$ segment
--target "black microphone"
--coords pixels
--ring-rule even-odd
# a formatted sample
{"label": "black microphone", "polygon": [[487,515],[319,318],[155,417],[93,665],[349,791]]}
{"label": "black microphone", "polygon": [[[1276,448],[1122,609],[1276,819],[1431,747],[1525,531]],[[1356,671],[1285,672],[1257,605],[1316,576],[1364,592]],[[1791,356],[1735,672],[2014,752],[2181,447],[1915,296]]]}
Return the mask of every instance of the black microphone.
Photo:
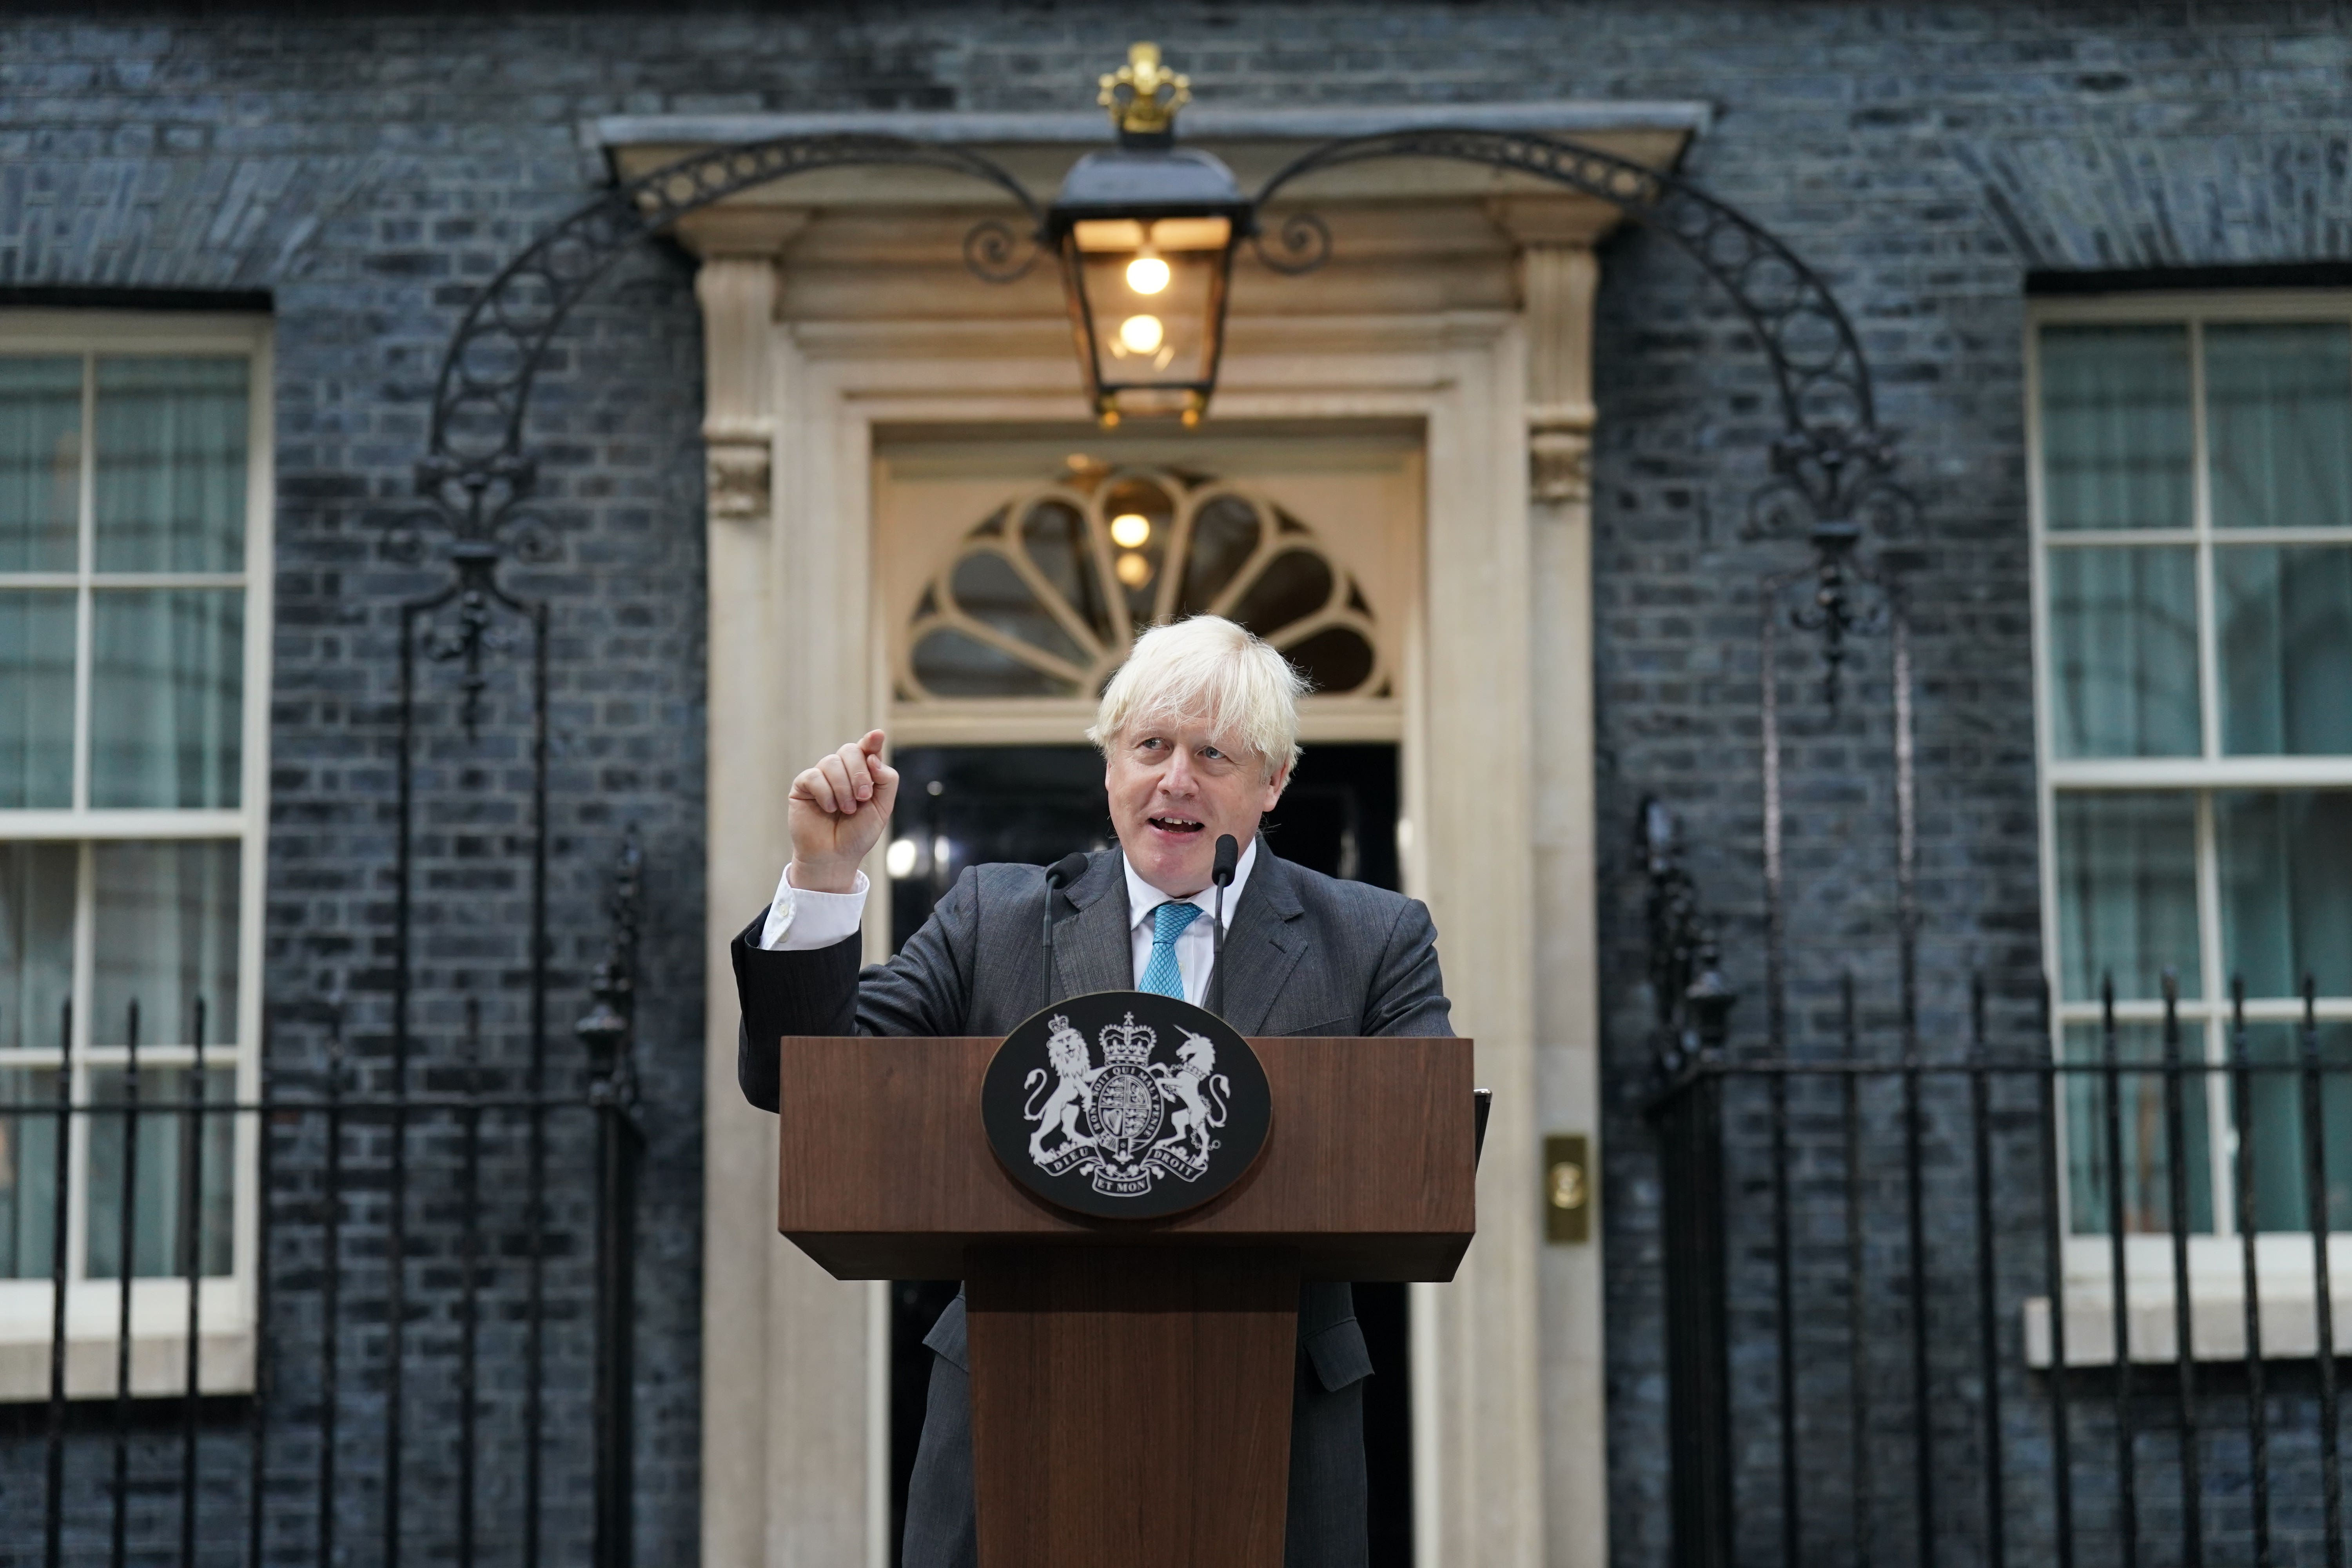
{"label": "black microphone", "polygon": [[1213,913],[1213,966],[1210,985],[1204,989],[1204,1001],[1212,1002],[1208,1010],[1222,1017],[1224,984],[1222,954],[1224,934],[1223,910],[1225,890],[1234,878],[1239,856],[1239,847],[1234,835],[1221,835],[1215,843],[1212,879],[1216,889]]}
{"label": "black microphone", "polygon": [[1045,874],[1045,889],[1041,936],[1045,1005],[1050,1008],[1055,1000],[1054,947],[1054,917],[1052,904],[1055,894],[1062,886],[1082,875],[1088,866],[1087,857],[1083,852],[1073,852],[1047,868]]}

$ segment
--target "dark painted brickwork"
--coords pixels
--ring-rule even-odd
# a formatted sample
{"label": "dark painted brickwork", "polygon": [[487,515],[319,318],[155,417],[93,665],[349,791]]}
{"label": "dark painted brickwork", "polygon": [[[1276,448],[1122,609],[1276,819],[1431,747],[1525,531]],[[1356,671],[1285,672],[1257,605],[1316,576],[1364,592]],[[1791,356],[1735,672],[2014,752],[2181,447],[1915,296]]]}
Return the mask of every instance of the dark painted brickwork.
{"label": "dark painted brickwork", "polygon": [[[2037,967],[2020,344],[2026,270],[2315,261],[2352,257],[2352,31],[2342,5],[1793,5],[1652,4],[1159,5],[1149,23],[1205,102],[1372,104],[1566,98],[1706,99],[1720,111],[1687,168],[1822,268],[1862,328],[1921,510],[1903,537],[1878,542],[1907,574],[1917,616],[1928,1037],[1948,1049],[1967,968],[1992,972],[1999,1024],[2019,1038]],[[0,287],[268,289],[276,299],[280,502],[268,980],[289,1074],[320,1061],[321,1004],[346,995],[354,1061],[382,1081],[394,605],[432,579],[385,561],[376,542],[404,509],[438,351],[472,289],[591,186],[574,128],[594,113],[887,108],[1034,109],[1080,106],[1141,22],[1127,6],[846,5],[779,15],[677,6],[393,16],[224,6],[205,19],[16,16],[0,25]],[[651,249],[626,261],[570,329],[533,407],[561,560],[509,580],[554,606],[558,1026],[572,1017],[603,926],[597,899],[614,834],[633,821],[647,835],[650,918],[643,1052],[655,1148],[643,1222],[643,1560],[680,1561],[695,1533],[701,756],[698,349],[687,262]],[[1801,550],[1743,532],[1775,415],[1743,326],[1667,247],[1635,234],[1611,244],[1602,294],[1595,497],[1601,782],[1614,1555],[1625,1564],[1662,1562],[1664,1535],[1654,1155],[1635,1107],[1645,1078],[1636,868],[1622,847],[1637,797],[1659,790],[1685,816],[1708,900],[1725,913],[1743,1039],[1759,1027],[1756,579]],[[1873,642],[1834,723],[1792,685],[1790,798],[1799,1034],[1815,1041],[1837,961],[1860,962],[1866,1010],[1886,1019],[1890,842],[1885,648]],[[492,936],[516,899],[513,694],[500,686],[481,746],[458,748],[441,710],[426,783],[425,1050],[450,1062],[464,994],[510,978]],[[556,1195],[575,1311],[584,1196],[575,1181]],[[511,1072],[520,1039],[505,1002],[492,1003],[484,1058]],[[24,1492],[7,1488],[0,1539],[18,1541]],[[345,1435],[354,1466],[375,1462],[364,1426]]]}

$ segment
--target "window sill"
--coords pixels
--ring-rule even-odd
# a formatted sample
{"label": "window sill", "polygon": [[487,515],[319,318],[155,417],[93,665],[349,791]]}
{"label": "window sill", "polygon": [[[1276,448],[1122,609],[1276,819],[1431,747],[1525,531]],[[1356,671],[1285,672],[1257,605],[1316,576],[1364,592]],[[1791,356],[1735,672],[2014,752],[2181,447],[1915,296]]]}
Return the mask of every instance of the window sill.
{"label": "window sill", "polygon": [[[182,1397],[187,1389],[186,1283],[177,1279],[140,1280],[133,1289],[129,1393],[135,1398]],[[0,1404],[41,1403],[50,1398],[52,1291],[47,1281],[0,1281]],[[65,1394],[72,1401],[110,1399],[117,1395],[120,1291],[111,1280],[79,1283],[68,1292]],[[199,1392],[205,1396],[250,1394],[254,1389],[255,1338],[241,1280],[225,1278],[204,1280],[200,1296]]]}
{"label": "window sill", "polygon": [[[200,1334],[200,1392],[205,1396],[244,1394],[253,1392],[254,1336],[246,1330]],[[136,1398],[183,1397],[186,1392],[185,1336],[133,1336],[130,1393]],[[112,1337],[82,1339],[69,1336],[67,1342],[66,1394],[70,1400],[110,1399],[117,1395],[116,1341]],[[44,1341],[0,1342],[0,1404],[40,1403],[50,1398],[50,1346]]]}
{"label": "window sill", "polygon": [[[2199,1362],[2243,1362],[2246,1352],[2243,1292],[2234,1284],[2192,1279],[2189,1295],[2190,1358]],[[2262,1355],[2264,1361],[2312,1359],[2317,1352],[2318,1313],[2307,1270],[2300,1290],[2258,1289]],[[2071,1368],[2116,1364],[2113,1299],[2105,1280],[2093,1284],[2069,1284],[2064,1294],[2065,1363]],[[2126,1338],[2132,1363],[2172,1363],[2177,1360],[2174,1298],[2169,1281],[2133,1279],[2126,1292]],[[2046,1371],[2053,1363],[2051,1302],[2046,1295],[2027,1299],[2023,1310],[2026,1357],[2029,1366]],[[2338,1287],[2331,1298],[2334,1345],[2339,1357],[2352,1353],[2352,1293]]]}

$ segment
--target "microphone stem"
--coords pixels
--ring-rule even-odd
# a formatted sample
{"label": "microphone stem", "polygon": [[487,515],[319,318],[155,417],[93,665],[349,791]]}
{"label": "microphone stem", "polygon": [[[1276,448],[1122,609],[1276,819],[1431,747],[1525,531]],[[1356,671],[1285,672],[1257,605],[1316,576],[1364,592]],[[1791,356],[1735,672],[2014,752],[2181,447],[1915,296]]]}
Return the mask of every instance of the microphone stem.
{"label": "microphone stem", "polygon": [[1054,925],[1052,901],[1056,890],[1055,881],[1049,873],[1045,879],[1041,936],[1043,967],[1044,1007],[1050,1008],[1055,1003],[1055,983]]}
{"label": "microphone stem", "polygon": [[1209,985],[1204,988],[1204,1001],[1209,1004],[1208,1010],[1221,1018],[1224,986],[1222,954],[1224,933],[1223,905],[1227,885],[1221,881],[1216,884],[1213,914],[1213,964]]}

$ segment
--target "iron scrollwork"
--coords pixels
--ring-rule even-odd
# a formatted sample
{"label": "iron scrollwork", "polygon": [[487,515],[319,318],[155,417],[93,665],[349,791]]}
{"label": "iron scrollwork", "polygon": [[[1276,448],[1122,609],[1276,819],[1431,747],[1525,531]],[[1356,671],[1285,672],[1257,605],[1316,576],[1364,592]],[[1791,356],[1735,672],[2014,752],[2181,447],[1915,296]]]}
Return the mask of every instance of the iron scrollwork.
{"label": "iron scrollwork", "polygon": [[494,565],[509,553],[527,563],[554,558],[553,531],[529,504],[538,474],[523,445],[531,384],[554,336],[572,310],[623,252],[696,211],[761,184],[815,171],[869,165],[928,167],[969,175],[1019,205],[1027,232],[1000,218],[982,219],[965,237],[966,267],[983,280],[1005,283],[1024,276],[1038,260],[1041,209],[1018,179],[992,161],[962,148],[877,134],[785,137],[699,153],[620,184],[559,222],[507,265],[470,306],[450,341],[436,380],[426,455],[417,467],[415,485],[425,505],[395,524],[386,546],[397,560],[422,561],[428,531],[448,536],[452,563],[462,577],[472,560]]}
{"label": "iron scrollwork", "polygon": [[1723,980],[1715,928],[1703,912],[1696,883],[1683,863],[1680,826],[1663,802],[1649,796],[1641,803],[1637,822],[1637,847],[1643,858],[1648,884],[1645,903],[1649,976],[1654,1005],[1654,1052],[1662,1076],[1670,1081],[1726,1043],[1728,1015],[1738,998]]}
{"label": "iron scrollwork", "polygon": [[614,862],[613,887],[606,904],[611,926],[605,953],[593,973],[589,989],[593,1005],[573,1026],[589,1056],[593,1103],[614,1106],[634,1120],[637,1098],[631,1051],[635,1037],[637,961],[641,921],[643,852],[635,828],[627,829]]}
{"label": "iron scrollwork", "polygon": [[[1885,534],[1900,531],[1916,510],[1913,500],[1894,479],[1895,435],[1878,425],[1869,364],[1851,321],[1823,280],[1782,241],[1735,208],[1673,174],[1596,149],[1531,133],[1429,128],[1349,139],[1311,151],[1270,176],[1255,198],[1261,213],[1291,183],[1339,166],[1394,157],[1449,158],[1534,176],[1601,200],[1664,235],[1720,286],[1756,335],[1774,374],[1785,426],[1770,450],[1771,479],[1751,497],[1748,534],[1754,538],[1804,531],[1813,548],[1818,589],[1813,605],[1793,613],[1792,623],[1822,637],[1825,699],[1835,707],[1851,637],[1871,624],[1854,611],[1850,594],[1856,546],[1866,524]],[[1259,237],[1259,256],[1271,269],[1289,275],[1311,271],[1330,255],[1329,231],[1313,215],[1297,210],[1283,216],[1274,246]]]}
{"label": "iron scrollwork", "polygon": [[1293,210],[1281,217],[1271,245],[1262,225],[1254,228],[1251,237],[1254,249],[1261,263],[1273,272],[1288,277],[1303,276],[1318,268],[1329,259],[1333,241],[1328,226],[1318,215],[1303,210]]}
{"label": "iron scrollwork", "polygon": [[590,1058],[589,1100],[597,1115],[596,1269],[597,1360],[593,1395],[594,1413],[593,1563],[600,1568],[625,1568],[631,1559],[634,1500],[630,1483],[634,1436],[635,1233],[639,1169],[645,1141],[633,1056],[642,904],[643,853],[633,826],[624,834],[607,905],[611,926],[606,951],[591,981],[593,1005],[573,1026]]}

